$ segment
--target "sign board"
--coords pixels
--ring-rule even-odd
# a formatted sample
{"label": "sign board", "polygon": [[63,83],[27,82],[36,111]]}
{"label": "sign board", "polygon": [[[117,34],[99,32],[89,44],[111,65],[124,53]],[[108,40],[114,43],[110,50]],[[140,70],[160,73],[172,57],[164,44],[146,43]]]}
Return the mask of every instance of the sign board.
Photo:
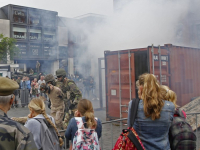
{"label": "sign board", "polygon": [[[168,56],[166,55],[161,55],[161,61],[168,61]],[[159,59],[159,55],[154,55],[154,61],[158,61]]]}
{"label": "sign board", "polygon": [[24,32],[14,32],[13,38],[18,39],[26,39],[26,33]]}

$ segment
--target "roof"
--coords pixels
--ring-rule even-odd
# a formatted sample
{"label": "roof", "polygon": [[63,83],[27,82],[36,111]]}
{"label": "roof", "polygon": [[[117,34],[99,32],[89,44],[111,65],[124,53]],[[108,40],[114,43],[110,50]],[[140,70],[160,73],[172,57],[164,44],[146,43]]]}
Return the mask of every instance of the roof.
{"label": "roof", "polygon": [[64,17],[59,16],[57,17],[58,25],[58,26],[62,27],[66,27],[70,24],[78,21],[75,19]]}
{"label": "roof", "polygon": [[[39,10],[44,12],[45,11],[51,12],[52,13],[56,13],[54,14],[58,15],[58,12],[56,11],[54,11],[42,9],[30,7],[17,5],[12,4],[9,4],[5,6],[19,7],[21,9],[26,8],[34,10]],[[3,7],[5,7],[4,5]]]}
{"label": "roof", "polygon": [[[182,107],[180,108],[186,112],[186,114],[191,113],[200,113],[200,97],[198,97],[196,98],[189,103],[185,105]],[[196,115],[187,115],[187,119],[186,117],[188,123],[191,125],[193,130],[196,130]],[[197,116],[198,121],[198,125],[197,129],[198,128],[200,127],[200,114],[198,115]]]}
{"label": "roof", "polygon": [[79,16],[73,18],[78,19],[83,19],[89,17],[95,17],[102,18],[106,18],[106,16],[98,14],[90,13],[86,14]]}

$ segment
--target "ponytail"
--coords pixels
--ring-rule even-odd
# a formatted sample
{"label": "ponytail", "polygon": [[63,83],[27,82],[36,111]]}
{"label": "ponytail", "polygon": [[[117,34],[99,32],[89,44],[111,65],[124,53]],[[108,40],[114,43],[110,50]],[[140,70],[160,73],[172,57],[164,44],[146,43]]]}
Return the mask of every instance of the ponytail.
{"label": "ponytail", "polygon": [[47,115],[45,111],[46,110],[42,111],[41,113],[50,124],[55,130],[58,137],[59,137],[59,143],[60,147],[64,144],[63,141],[64,140],[60,137],[59,136],[59,134],[57,129],[55,125],[54,124]]}
{"label": "ponytail", "polygon": [[83,99],[79,101],[77,108],[79,112],[80,112],[82,116],[85,116],[88,129],[89,128],[96,128],[97,126],[97,125],[94,115],[93,107],[91,101],[90,101],[86,99]]}
{"label": "ponytail", "polygon": [[141,98],[143,99],[144,107],[144,112],[146,117],[149,118],[149,117],[153,120],[160,118],[160,114],[164,103],[161,98],[160,95],[160,86],[158,82],[157,81],[156,77],[152,74],[144,74],[146,75],[141,75],[139,78],[139,84],[144,87],[143,88]]}
{"label": "ponytail", "polygon": [[87,125],[89,128],[96,128],[97,125],[96,122],[94,115],[94,113],[92,112],[87,111],[84,115],[86,119]]}

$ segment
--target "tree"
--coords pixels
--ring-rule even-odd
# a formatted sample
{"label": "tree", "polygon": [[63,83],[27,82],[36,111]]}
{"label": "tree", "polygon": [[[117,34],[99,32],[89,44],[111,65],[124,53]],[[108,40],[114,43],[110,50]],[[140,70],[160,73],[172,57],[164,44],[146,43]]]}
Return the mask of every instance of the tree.
{"label": "tree", "polygon": [[16,41],[15,39],[7,37],[3,37],[5,36],[2,34],[0,34],[0,60],[1,62],[6,63],[9,56],[10,61],[11,60],[13,60],[14,56],[18,55],[19,53],[19,48],[15,45]]}

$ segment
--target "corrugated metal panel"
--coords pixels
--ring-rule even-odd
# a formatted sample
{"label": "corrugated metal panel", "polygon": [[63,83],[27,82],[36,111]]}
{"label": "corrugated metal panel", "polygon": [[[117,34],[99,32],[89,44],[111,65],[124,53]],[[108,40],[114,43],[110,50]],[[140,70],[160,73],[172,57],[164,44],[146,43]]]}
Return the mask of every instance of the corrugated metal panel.
{"label": "corrugated metal panel", "polygon": [[[119,51],[105,52],[106,83],[107,105],[107,118],[110,119],[120,118],[120,95],[121,94],[121,105],[127,105],[130,99],[129,74],[129,61],[128,52],[131,51],[131,86],[132,88],[131,99],[136,97],[137,93],[134,89],[135,89],[135,82],[142,73],[148,72],[153,73],[153,67],[152,56],[154,55],[154,66],[155,74],[160,81],[160,67],[158,47],[153,46],[154,52],[153,55],[151,51],[152,47],[138,49]],[[200,49],[189,48],[185,47],[172,46],[171,44],[167,44],[164,46],[160,47],[161,51],[161,78],[162,84],[167,85],[176,92],[178,101],[178,105],[182,106],[190,102],[191,98],[200,96],[200,88],[199,84],[200,78],[200,69],[197,67],[200,66]],[[119,94],[120,88],[119,76],[119,72],[120,72],[121,88],[121,93]],[[128,113],[122,113],[122,117],[126,117]],[[128,109],[126,107],[122,107],[122,112]],[[122,56],[118,60],[118,53]],[[119,61],[120,59],[120,70],[119,69]]]}
{"label": "corrugated metal panel", "polygon": [[[142,48],[144,49],[138,49],[119,51],[111,51],[113,52],[107,51],[105,53],[105,57],[106,79],[106,88],[107,100],[106,98],[107,104],[107,119],[113,119],[120,118],[120,98],[121,100],[121,117],[127,117],[128,104],[131,99],[136,97],[136,92],[135,82],[139,75],[148,71],[147,64],[147,48]],[[119,55],[121,57],[118,57],[118,53]],[[130,65],[130,69],[129,71],[129,67]],[[120,79],[119,77],[120,74]]]}
{"label": "corrugated metal panel", "polygon": [[[135,97],[135,77],[134,66],[133,69],[134,63],[134,53],[130,53],[130,63],[131,67],[130,71],[131,75],[131,80],[130,82],[129,75],[129,54],[124,52],[120,53],[120,57],[117,56],[119,55],[106,55],[106,62],[107,66],[106,69],[107,87],[106,91],[107,95],[107,118],[113,119],[121,117],[120,116],[120,98],[121,100],[121,105],[127,105],[121,107],[122,117],[127,117],[127,107],[130,100],[130,84],[128,83],[132,82],[131,87],[131,97]],[[120,79],[119,77],[120,74]]]}
{"label": "corrugated metal panel", "polygon": [[[157,78],[158,80],[162,82],[163,85],[165,85],[169,86],[169,75],[170,77],[169,70],[169,63],[168,50],[163,47],[160,48],[161,52],[161,65],[159,61],[160,59],[158,49],[159,49],[158,47],[154,47],[154,68],[155,72],[154,74]],[[150,68],[150,73],[153,73],[152,55],[152,54],[150,50],[149,51],[149,56],[150,60],[149,58]],[[161,66],[161,80],[160,77],[160,64]]]}
{"label": "corrugated metal panel", "polygon": [[190,102],[193,97],[196,97],[200,96],[200,87],[198,82],[200,81],[200,68],[199,70],[200,62],[200,49],[189,48],[185,47],[171,46],[169,47],[170,55],[170,61],[171,81],[171,89],[175,91],[177,95],[178,103],[178,105],[182,106]]}

